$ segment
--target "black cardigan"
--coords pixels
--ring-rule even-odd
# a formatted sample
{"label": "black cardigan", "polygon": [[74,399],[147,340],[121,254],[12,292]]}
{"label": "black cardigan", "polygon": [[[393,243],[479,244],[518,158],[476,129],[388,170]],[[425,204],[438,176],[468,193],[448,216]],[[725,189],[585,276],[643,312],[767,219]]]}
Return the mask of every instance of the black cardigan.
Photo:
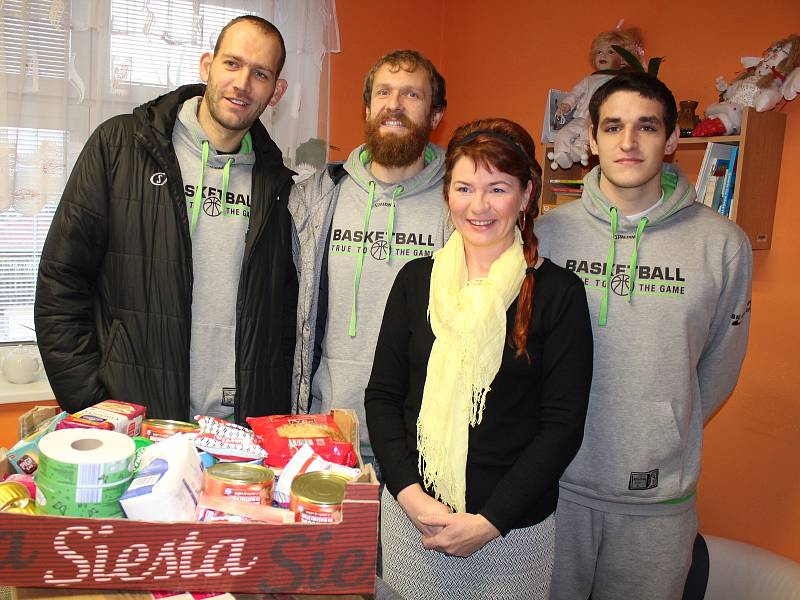
{"label": "black cardigan", "polygon": [[[536,272],[532,312],[527,345],[531,363],[515,357],[513,348],[506,344],[500,369],[487,396],[482,423],[470,429],[467,468],[466,510],[471,513],[481,513],[504,535],[511,529],[530,526],[543,520],[555,510],[558,494],[558,480],[581,445],[592,374],[592,333],[584,287],[576,276],[546,259]],[[423,481],[417,470],[416,428],[434,335],[427,318],[432,258],[414,259],[401,270],[388,297],[369,384],[365,393],[366,417],[371,443],[389,489],[395,497],[406,486]],[[507,311],[507,331],[511,331],[517,307],[516,299]]]}

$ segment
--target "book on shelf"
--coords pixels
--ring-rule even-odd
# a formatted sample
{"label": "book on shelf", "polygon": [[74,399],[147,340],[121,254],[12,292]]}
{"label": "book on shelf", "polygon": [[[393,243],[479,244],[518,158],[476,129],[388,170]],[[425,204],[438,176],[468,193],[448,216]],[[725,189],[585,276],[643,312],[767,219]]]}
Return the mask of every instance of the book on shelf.
{"label": "book on shelf", "polygon": [[731,163],[731,157],[735,158],[739,147],[735,144],[729,144],[717,142],[712,142],[707,144],[703,160],[698,175],[695,188],[696,190],[697,201],[710,205],[705,199],[714,197],[708,195],[713,193],[709,191],[709,183],[716,185],[717,181],[714,177],[714,173],[718,166],[718,161],[723,160],[727,161],[726,166]]}
{"label": "book on shelf", "polygon": [[702,202],[713,210],[718,211],[722,203],[724,184],[726,174],[729,170],[729,163],[728,159],[713,159],[705,187],[705,193]]}
{"label": "book on shelf", "polygon": [[732,201],[735,187],[736,171],[736,161],[738,154],[738,147],[734,146],[729,160],[729,164],[724,177],[720,204],[718,210],[719,214],[730,218]]}
{"label": "book on shelf", "polygon": [[565,193],[570,194],[581,195],[583,190],[582,186],[553,185],[552,185],[550,189],[552,193]]}
{"label": "book on shelf", "polygon": [[550,143],[554,142],[557,131],[572,120],[574,110],[563,116],[557,118],[556,115],[558,105],[564,97],[568,95],[568,92],[556,89],[550,89],[548,93],[547,102],[544,115],[541,141]]}

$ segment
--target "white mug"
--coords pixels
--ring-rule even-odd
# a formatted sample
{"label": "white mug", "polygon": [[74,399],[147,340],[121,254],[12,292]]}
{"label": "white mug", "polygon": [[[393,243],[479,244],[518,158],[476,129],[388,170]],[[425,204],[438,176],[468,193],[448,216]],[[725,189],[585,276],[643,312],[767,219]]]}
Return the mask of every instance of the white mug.
{"label": "white mug", "polygon": [[21,384],[30,383],[39,377],[43,371],[40,360],[34,352],[27,351],[20,345],[17,349],[7,354],[2,362],[2,370],[6,378],[10,383]]}

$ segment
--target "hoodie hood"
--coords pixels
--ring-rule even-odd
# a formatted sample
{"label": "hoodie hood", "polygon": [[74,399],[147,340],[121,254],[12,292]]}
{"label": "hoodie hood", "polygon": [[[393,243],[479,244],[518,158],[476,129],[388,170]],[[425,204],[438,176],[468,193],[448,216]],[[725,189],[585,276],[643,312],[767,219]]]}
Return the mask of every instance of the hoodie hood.
{"label": "hoodie hood", "polygon": [[200,124],[197,116],[199,104],[203,97],[197,96],[185,101],[178,112],[178,123],[183,127],[176,127],[175,133],[187,144],[187,148],[200,160],[203,153],[203,145],[208,144],[207,166],[213,168],[223,168],[227,162],[231,161],[236,164],[255,164],[255,154],[253,150],[251,134],[247,132],[243,138],[240,147],[235,152],[227,153],[219,153],[211,144],[208,136]]}
{"label": "hoodie hood", "polygon": [[638,250],[647,227],[656,227],[682,210],[693,205],[696,197],[695,190],[677,168],[666,163],[662,167],[661,175],[662,199],[659,205],[638,220],[630,220],[623,216],[616,207],[612,205],[599,189],[600,166],[593,168],[584,179],[584,189],[581,200],[586,211],[596,218],[609,224],[609,246],[605,268],[605,284],[599,312],[598,323],[601,327],[607,325],[608,297],[611,284],[612,268],[616,259],[616,239],[619,234],[635,232],[635,239],[628,269],[629,284],[627,301],[631,302],[634,294],[638,261]]}
{"label": "hoodie hood", "polygon": [[[663,195],[663,202],[646,216],[648,227],[652,227],[693,204],[696,198],[695,189],[683,175],[678,168],[668,163],[664,163],[661,172],[661,184]],[[612,221],[612,209],[616,210],[600,190],[599,184],[600,178],[600,167],[596,166],[583,179],[584,191],[581,200],[585,209],[595,217],[608,223]],[[619,214],[618,219],[618,225],[619,231],[635,231],[639,222],[630,221]]]}
{"label": "hoodie hood", "polygon": [[185,101],[178,112],[178,116],[174,130],[174,144],[181,147],[188,153],[183,156],[193,155],[199,161],[199,175],[195,191],[190,219],[190,234],[194,235],[197,225],[201,205],[205,172],[207,168],[222,170],[221,212],[225,214],[231,167],[235,163],[252,166],[255,162],[255,155],[252,148],[252,140],[250,132],[246,132],[241,142],[240,147],[235,153],[219,153],[211,146],[208,136],[199,122],[197,114],[201,97],[195,96]]}
{"label": "hoodie hood", "polygon": [[[388,242],[388,251],[384,259],[389,262],[392,252],[396,205],[397,200],[403,196],[411,196],[422,193],[441,185],[444,172],[444,149],[429,143],[425,149],[425,166],[417,175],[401,183],[387,184],[374,178],[369,168],[371,159],[365,143],[353,150],[345,163],[344,167],[354,183],[368,194],[364,211],[361,235],[362,240],[369,229],[372,209],[379,200],[388,199],[389,205],[388,219],[384,237]],[[355,337],[357,328],[357,306],[364,259],[364,253],[360,253],[357,260],[353,289],[353,296],[348,331],[349,337]]]}
{"label": "hoodie hood", "polygon": [[[425,165],[422,171],[413,177],[402,182],[402,195],[412,195],[440,185],[443,177],[445,152],[441,147],[428,143],[425,150]],[[364,143],[351,152],[344,165],[345,169],[359,187],[369,192],[370,181],[375,184],[376,190],[392,192],[401,184],[388,184],[381,182],[374,178],[369,169],[371,158]]]}

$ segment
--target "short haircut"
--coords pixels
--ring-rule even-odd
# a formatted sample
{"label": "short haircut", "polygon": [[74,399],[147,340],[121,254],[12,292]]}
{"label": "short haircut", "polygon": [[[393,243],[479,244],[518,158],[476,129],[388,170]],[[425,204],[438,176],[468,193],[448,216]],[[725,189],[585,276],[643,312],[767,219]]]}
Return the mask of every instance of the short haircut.
{"label": "short haircut", "polygon": [[286,57],[286,49],[283,37],[277,27],[267,20],[255,15],[241,15],[233,19],[226,24],[221,31],[217,39],[214,49],[214,55],[218,53],[225,35],[231,27],[240,22],[248,22],[258,27],[263,34],[274,36],[278,40],[281,50],[276,72],[275,77],[279,77],[284,65]]}
{"label": "short haircut", "polygon": [[431,106],[432,112],[443,112],[447,106],[445,80],[429,59],[417,51],[413,50],[397,50],[383,56],[372,66],[365,79],[363,94],[365,106],[370,106],[374,78],[376,73],[384,64],[388,64],[395,72],[402,69],[408,72],[414,72],[421,67],[428,73],[431,89]]}
{"label": "short haircut", "polygon": [[657,101],[662,105],[663,113],[662,117],[667,138],[671,135],[675,129],[677,118],[677,106],[673,94],[665,84],[654,76],[643,72],[624,72],[612,78],[596,90],[589,103],[589,113],[595,137],[599,122],[599,116],[601,105],[614,93],[624,91],[634,92],[645,98]]}

